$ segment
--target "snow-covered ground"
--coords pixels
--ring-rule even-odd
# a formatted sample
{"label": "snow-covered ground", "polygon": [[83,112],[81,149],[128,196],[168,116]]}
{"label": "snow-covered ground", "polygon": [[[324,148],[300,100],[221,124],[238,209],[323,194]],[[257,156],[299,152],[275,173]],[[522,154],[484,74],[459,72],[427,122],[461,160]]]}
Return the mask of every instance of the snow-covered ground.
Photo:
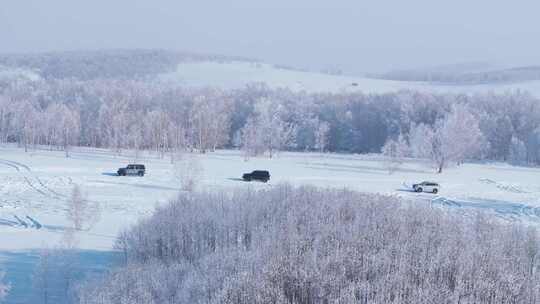
{"label": "snow-covered ground", "polygon": [[[148,155],[136,161],[146,164],[148,174],[143,177],[118,177],[115,172],[117,168],[134,161],[131,156],[116,156],[107,150],[77,149],[69,158],[65,158],[63,152],[54,152],[42,150],[27,153],[16,147],[0,148],[0,250],[23,250],[57,246],[70,222],[66,218],[66,203],[75,184],[80,185],[90,201],[99,203],[101,214],[99,221],[89,230],[78,233],[80,248],[90,250],[110,250],[119,231],[133,223],[139,218],[149,215],[157,204],[164,203],[179,193],[179,182],[175,176],[173,166],[167,158],[161,159],[155,155]],[[433,170],[421,162],[408,161],[396,172],[390,175],[385,169],[383,159],[376,155],[353,155],[302,153],[283,153],[274,159],[262,158],[252,158],[247,162],[240,151],[219,151],[202,155],[195,155],[203,168],[200,189],[231,189],[235,187],[271,187],[277,183],[288,182],[297,185],[307,184],[328,187],[345,187],[361,191],[374,192],[432,201],[435,205],[468,208],[480,208],[497,214],[507,219],[540,222],[540,169],[510,166],[506,164],[465,164],[459,167],[447,169],[443,174],[435,174]],[[424,180],[433,180],[441,183],[442,187],[439,195],[412,193],[408,187],[411,183]],[[242,173],[257,169],[268,169],[272,177],[268,184],[243,182],[239,179]]]}
{"label": "snow-covered ground", "polygon": [[513,83],[467,85],[445,85],[419,82],[396,81],[346,76],[331,75],[313,72],[305,72],[279,68],[269,64],[261,63],[237,62],[224,63],[212,62],[199,62],[195,63],[181,63],[175,72],[164,74],[160,77],[164,80],[187,86],[199,87],[212,86],[226,88],[240,88],[250,83],[261,82],[275,88],[284,87],[297,91],[318,92],[343,92],[360,91],[368,93],[384,93],[402,90],[413,90],[442,93],[484,93],[488,92],[503,93],[510,91],[519,90],[527,91],[536,96],[540,96],[540,81],[528,81]]}
{"label": "snow-covered ground", "polygon": [[[86,194],[89,201],[100,203],[101,217],[92,228],[77,233],[80,260],[83,264],[76,266],[87,275],[102,272],[114,262],[113,245],[118,232],[128,227],[140,218],[150,215],[155,207],[175,197],[180,190],[177,175],[169,159],[149,153],[136,161],[146,165],[147,173],[144,177],[116,177],[116,169],[135,161],[129,152],[120,157],[107,150],[78,148],[67,159],[62,151],[39,150],[26,153],[21,148],[0,146],[0,269],[6,271],[6,279],[13,287],[7,303],[28,303],[39,296],[39,291],[31,290],[33,274],[38,264],[40,248],[54,248],[60,246],[70,224],[66,217],[67,202],[74,185],[78,184]],[[218,151],[201,155],[184,155],[183,160],[198,161],[202,168],[199,189],[229,190],[239,187],[266,188],[284,182],[300,185],[313,185],[387,194],[410,198],[412,203],[426,204],[467,213],[471,210],[480,210],[497,215],[504,220],[540,224],[540,168],[517,167],[505,164],[467,164],[445,170],[441,175],[422,162],[409,160],[396,172],[390,175],[385,168],[384,161],[379,155],[362,155],[299,153],[283,153],[272,159],[262,157],[245,160],[240,151]],[[425,180],[441,182],[442,188],[438,195],[411,192],[410,184]],[[268,169],[272,180],[266,184],[258,182],[243,182],[240,178],[242,174],[257,169]],[[63,285],[57,283],[51,292],[61,294]]]}

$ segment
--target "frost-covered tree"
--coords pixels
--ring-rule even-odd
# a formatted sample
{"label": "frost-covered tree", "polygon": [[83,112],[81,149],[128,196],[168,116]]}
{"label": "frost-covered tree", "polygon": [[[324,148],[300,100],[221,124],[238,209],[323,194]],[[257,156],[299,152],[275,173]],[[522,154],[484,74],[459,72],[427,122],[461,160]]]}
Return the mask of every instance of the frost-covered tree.
{"label": "frost-covered tree", "polygon": [[316,127],[315,134],[315,148],[321,153],[323,153],[328,145],[328,135],[330,131],[330,124],[324,121],[319,121]]}
{"label": "frost-covered tree", "polygon": [[352,191],[278,185],[265,190],[243,189],[224,192],[184,193],[171,203],[157,208],[155,213],[120,235],[118,245],[125,258],[125,264],[106,275],[103,279],[86,284],[79,292],[80,303],[90,304],[127,303],[141,304],[166,303],[367,303],[534,303],[540,296],[540,246],[537,229],[514,223],[503,223],[486,214],[467,215],[441,210],[430,205],[405,203],[394,197],[358,193]]}
{"label": "frost-covered tree", "polygon": [[436,126],[436,132],[435,136],[439,139],[435,140],[440,143],[439,149],[435,149],[436,153],[435,159],[437,160],[438,172],[442,172],[442,168],[449,162],[455,161],[459,163],[468,158],[477,156],[483,148],[484,138],[482,133],[479,127],[478,122],[471,112],[471,110],[467,105],[455,104],[445,119],[438,122]]}
{"label": "frost-covered tree", "polygon": [[267,152],[271,159],[276,151],[280,151],[287,147],[293,146],[296,133],[296,124],[288,122],[283,119],[284,109],[281,105],[276,106],[270,99],[260,99],[255,105],[254,112],[242,130],[243,146],[244,150],[249,151],[254,155],[258,155]]}
{"label": "frost-covered tree", "polygon": [[175,162],[173,169],[173,173],[176,178],[180,184],[180,189],[186,191],[191,192],[195,190],[202,176],[203,172],[203,168],[199,160],[196,156],[190,155],[184,155],[181,159]]}
{"label": "frost-covered tree", "polygon": [[[220,148],[243,147],[247,154],[263,154],[272,155],[281,150],[320,150],[324,141],[324,150],[333,152],[366,153],[378,153],[389,139],[397,138],[401,133],[409,140],[415,131],[411,127],[425,126],[436,132],[441,121],[447,119],[458,106],[468,107],[484,137],[481,152],[474,157],[504,161],[518,156],[523,164],[540,164],[540,141],[537,136],[540,125],[540,99],[521,91],[467,95],[457,94],[438,94],[410,91],[368,95],[361,92],[317,93],[295,92],[288,89],[273,89],[263,84],[255,84],[232,90],[183,88],[166,83],[150,82],[140,79],[111,79],[106,76],[102,78],[76,79],[2,80],[0,87],[0,141],[18,143],[22,148],[48,144],[51,148],[65,149],[68,156],[70,146],[77,145],[108,148],[120,154],[123,149],[156,151],[163,156],[185,148],[205,152]],[[524,154],[511,154],[512,137],[523,143]]]}
{"label": "frost-covered tree", "polygon": [[143,127],[145,133],[145,137],[147,141],[147,145],[151,146],[155,151],[159,153],[160,157],[163,157],[165,153],[170,149],[170,140],[169,132],[171,131],[170,124],[172,123],[170,118],[167,113],[162,110],[155,110],[147,113],[145,119],[145,123]]}
{"label": "frost-covered tree", "polygon": [[59,127],[59,133],[60,146],[62,146],[66,157],[70,157],[69,156],[70,147],[78,144],[80,133],[80,116],[79,112],[73,109],[63,106],[61,110],[60,120],[56,121]]}
{"label": "frost-covered tree", "polygon": [[100,212],[98,203],[90,201],[86,198],[86,196],[78,185],[74,185],[67,207],[66,216],[71,222],[73,226],[72,228],[76,230],[81,230],[87,226],[92,224],[99,218]]}
{"label": "frost-covered tree", "polygon": [[430,159],[432,156],[435,133],[433,129],[429,126],[424,124],[419,124],[417,125],[411,125],[409,133],[409,149],[412,156],[418,158],[426,158]]}
{"label": "frost-covered tree", "polygon": [[396,139],[391,139],[387,141],[383,147],[381,152],[386,158],[384,162],[385,166],[388,170],[390,174],[394,173],[401,165],[403,163],[403,159],[409,154],[409,147],[403,135],[401,135]]}
{"label": "frost-covered tree", "polygon": [[219,146],[221,146],[229,140],[228,136],[230,127],[230,107],[228,99],[222,92],[214,90],[206,90],[203,95],[196,97],[190,112],[191,132],[191,138],[194,147],[202,153],[215,150]]}
{"label": "frost-covered tree", "polygon": [[122,148],[126,147],[127,140],[126,131],[128,130],[129,120],[129,106],[126,100],[120,99],[101,106],[99,113],[99,119],[98,123],[100,126],[102,140],[106,146],[112,149],[120,155]]}
{"label": "frost-covered tree", "polygon": [[[70,147],[79,143],[81,128],[80,115],[79,111],[75,109],[71,109],[66,105],[58,103],[53,103],[48,106],[41,114],[42,119],[38,119],[40,126],[39,131],[40,129],[43,139],[42,141],[52,148],[54,146],[61,147],[65,152],[66,157],[69,157]],[[32,118],[35,120],[38,118]]]}
{"label": "frost-covered tree", "polygon": [[39,122],[38,118],[39,114],[33,104],[28,100],[21,100],[14,104],[14,119],[13,123],[17,131],[18,141],[20,145],[24,147],[26,153],[28,151],[29,146],[35,143],[36,139],[39,135]]}
{"label": "frost-covered tree", "polygon": [[185,150],[187,146],[186,133],[185,129],[180,125],[172,122],[168,125],[168,129],[167,133],[169,137],[169,144],[170,160],[171,164],[174,163],[177,158],[181,158],[181,153]]}
{"label": "frost-covered tree", "polygon": [[264,137],[261,129],[258,129],[259,125],[253,118],[249,118],[240,133],[241,146],[245,154],[246,161],[250,156],[255,156],[263,154],[265,152],[266,148],[264,141]]}
{"label": "frost-covered tree", "polygon": [[453,162],[460,162],[469,157],[474,157],[481,151],[484,140],[477,121],[467,106],[461,105],[454,105],[450,113],[444,118],[437,120],[433,128],[423,124],[411,127],[409,138],[409,143],[413,156],[430,159],[439,174],[447,166]]}
{"label": "frost-covered tree", "polygon": [[0,94],[0,142],[4,143],[8,141],[8,137],[12,134],[13,122],[13,109],[10,105],[10,102],[8,98]]}

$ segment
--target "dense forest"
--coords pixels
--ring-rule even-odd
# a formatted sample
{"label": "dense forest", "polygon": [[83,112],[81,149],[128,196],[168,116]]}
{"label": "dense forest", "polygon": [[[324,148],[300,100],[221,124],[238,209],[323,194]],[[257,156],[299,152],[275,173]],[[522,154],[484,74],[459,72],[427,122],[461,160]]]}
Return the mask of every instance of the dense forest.
{"label": "dense forest", "polygon": [[0,77],[0,142],[15,143],[28,149],[47,146],[51,149],[64,149],[68,157],[71,145],[109,148],[119,153],[124,149],[153,150],[164,156],[187,150],[205,152],[221,148],[240,148],[246,152],[246,156],[265,155],[272,157],[276,152],[288,150],[357,153],[384,153],[393,157],[430,158],[439,170],[451,163],[472,159],[483,159],[540,165],[540,100],[524,92],[515,91],[504,94],[439,94],[410,91],[402,91],[384,94],[342,93],[309,93],[269,87],[261,83],[254,83],[241,89],[191,88],[159,81],[149,75],[163,71],[180,60],[228,60],[222,56],[208,56],[156,51],[104,51],[61,54],[19,55],[5,56],[0,60],[3,64],[32,69],[39,77],[30,78],[16,75]]}
{"label": "dense forest", "polygon": [[140,220],[137,225],[120,235],[117,246],[124,256],[124,266],[103,278],[80,286],[77,302],[86,304],[129,303],[307,303],[537,303],[540,299],[540,263],[537,231],[518,225],[501,224],[497,220],[480,215],[466,216],[435,208],[420,203],[410,204],[391,197],[358,193],[345,190],[326,190],[309,187],[294,188],[288,185],[280,185],[268,190],[238,190],[233,193],[218,192],[184,194],[168,205],[158,208],[151,218]]}
{"label": "dense forest", "polygon": [[[238,90],[224,90],[213,88],[185,88],[154,82],[131,80],[100,80],[91,81],[65,80],[11,82],[0,85],[0,142],[16,142],[28,148],[38,144],[67,150],[74,145],[111,148],[120,153],[122,149],[151,149],[163,153],[187,149],[194,149],[204,152],[218,148],[244,148],[251,154],[260,154],[283,150],[347,152],[352,153],[378,153],[389,139],[397,139],[401,135],[408,143],[418,131],[435,134],[459,105],[461,113],[472,116],[467,120],[473,124],[468,130],[479,130],[480,134],[469,137],[482,145],[465,157],[540,164],[540,100],[521,91],[506,94],[460,95],[443,95],[406,91],[377,95],[368,95],[360,93],[334,94],[311,94],[281,89],[271,89],[262,84],[254,84]],[[445,136],[439,135],[437,139],[458,140],[462,134],[457,126]],[[466,120],[456,119],[456,123]]]}

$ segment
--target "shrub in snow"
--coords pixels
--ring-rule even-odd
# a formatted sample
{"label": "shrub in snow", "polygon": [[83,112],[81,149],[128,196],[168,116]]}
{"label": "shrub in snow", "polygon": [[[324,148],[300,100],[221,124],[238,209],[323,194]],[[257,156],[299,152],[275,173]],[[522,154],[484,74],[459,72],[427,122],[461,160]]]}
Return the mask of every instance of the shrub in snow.
{"label": "shrub in snow", "polygon": [[153,216],[142,220],[137,225],[121,234],[118,240],[118,248],[123,252],[126,264],[100,280],[86,285],[79,291],[80,303],[361,303],[535,303],[540,297],[540,250],[537,231],[518,225],[502,224],[496,220],[482,215],[467,217],[419,203],[412,204],[400,201],[394,197],[359,193],[346,190],[330,190],[307,187],[294,188],[288,185],[279,185],[271,189],[263,190],[244,189],[231,192],[212,192],[184,194],[166,206],[158,207]]}
{"label": "shrub in snow", "polygon": [[66,214],[67,219],[73,224],[72,229],[76,230],[81,230],[85,228],[89,228],[99,219],[100,215],[100,210],[98,202],[93,202],[87,199],[86,195],[82,191],[78,185],[74,185],[67,207]]}
{"label": "shrub in snow", "polygon": [[382,153],[386,158],[384,162],[384,166],[386,167],[390,174],[394,173],[401,165],[403,162],[403,158],[407,156],[409,152],[409,148],[406,141],[402,135],[400,135],[397,140],[392,139],[388,140],[382,148]]}
{"label": "shrub in snow", "polygon": [[190,155],[185,155],[182,159],[176,162],[173,167],[174,175],[180,184],[180,188],[185,191],[189,192],[194,191],[201,177],[203,172],[203,168],[199,160],[196,156]]}

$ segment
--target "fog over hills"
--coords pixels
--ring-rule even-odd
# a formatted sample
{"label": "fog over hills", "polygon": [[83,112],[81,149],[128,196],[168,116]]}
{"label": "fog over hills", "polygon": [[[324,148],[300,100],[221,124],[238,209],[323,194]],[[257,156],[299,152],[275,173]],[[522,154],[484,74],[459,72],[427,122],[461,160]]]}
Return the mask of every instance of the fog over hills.
{"label": "fog over hills", "polygon": [[515,66],[526,66],[540,63],[539,22],[537,16],[540,6],[537,1],[520,1],[519,5],[506,1],[472,1],[458,0],[445,3],[421,0],[399,2],[386,0],[369,2],[346,0],[335,2],[299,0],[294,2],[282,0],[267,2],[256,2],[245,0],[235,0],[223,2],[205,0],[196,2],[165,0],[157,2],[119,0],[114,2],[103,0],[79,3],[67,0],[46,1],[32,0],[6,1],[0,9],[0,53],[15,52],[37,52],[63,50],[138,48],[186,50],[198,53],[212,53],[259,58],[267,62],[290,65],[314,70],[329,69],[342,69],[345,73],[358,75],[462,62],[485,62]]}
{"label": "fog over hills", "polygon": [[47,81],[60,79],[81,81],[104,80],[139,80],[165,83],[172,86],[200,88],[211,87],[225,89],[241,89],[253,83],[263,83],[272,88],[285,88],[296,92],[343,93],[359,92],[379,94],[407,90],[436,93],[480,94],[485,93],[505,93],[518,91],[525,91],[540,97],[540,69],[535,66],[515,67],[478,62],[436,66],[425,68],[392,71],[378,74],[368,74],[364,76],[353,76],[341,73],[337,70],[317,71],[286,66],[247,57],[157,49],[113,49],[101,50],[0,54],[0,89],[15,79],[34,81]]}

